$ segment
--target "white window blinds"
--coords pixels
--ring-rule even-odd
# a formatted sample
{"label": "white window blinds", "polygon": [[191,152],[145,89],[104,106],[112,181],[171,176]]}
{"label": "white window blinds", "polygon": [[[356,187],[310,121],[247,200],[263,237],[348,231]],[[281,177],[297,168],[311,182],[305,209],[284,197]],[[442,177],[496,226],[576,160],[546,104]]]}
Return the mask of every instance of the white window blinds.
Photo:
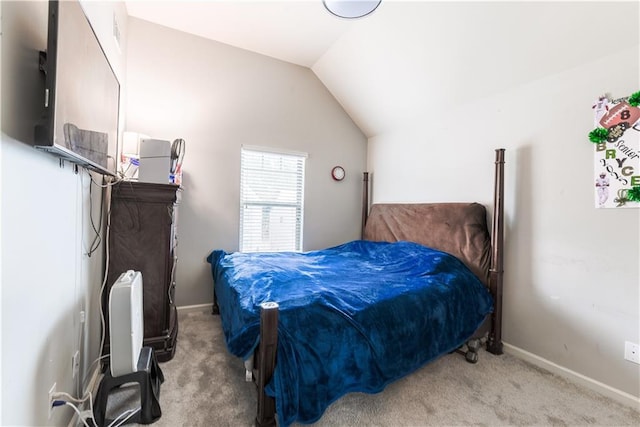
{"label": "white window blinds", "polygon": [[240,252],[302,251],[303,199],[304,195],[304,176],[306,155],[300,155],[242,148],[241,155],[240,240]]}

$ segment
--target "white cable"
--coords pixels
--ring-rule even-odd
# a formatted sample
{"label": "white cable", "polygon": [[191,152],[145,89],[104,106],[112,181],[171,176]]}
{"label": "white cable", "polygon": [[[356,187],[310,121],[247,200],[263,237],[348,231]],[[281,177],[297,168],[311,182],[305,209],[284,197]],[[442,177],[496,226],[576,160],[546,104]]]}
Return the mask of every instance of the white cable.
{"label": "white cable", "polygon": [[[63,398],[76,403],[82,403],[86,401],[87,399],[91,399],[92,396],[90,392],[82,398],[77,398],[65,392],[56,392],[51,394],[54,399]],[[64,399],[59,399],[62,400]]]}
{"label": "white cable", "polygon": [[[106,322],[103,309],[102,308],[102,300],[108,277],[109,265],[109,241],[111,205],[109,197],[107,209],[107,220],[105,234],[105,254],[106,254],[104,275],[102,284],[100,288],[99,299],[101,326],[101,332],[100,353],[103,353],[106,331]],[[93,184],[101,188],[106,189],[116,184],[122,180],[118,177],[104,185],[99,184],[93,180],[93,177],[88,169],[85,168]],[[99,360],[109,355],[102,355],[92,363],[92,364]]]}
{"label": "white cable", "polygon": [[100,353],[102,353],[104,346],[106,330],[106,322],[104,312],[102,308],[102,300],[108,277],[109,265],[110,252],[109,243],[110,227],[111,217],[111,201],[109,196],[109,202],[107,208],[107,218],[105,236],[105,269],[103,281],[99,292],[100,302],[101,326],[101,334]]}
{"label": "white cable", "polygon": [[[130,409],[124,412],[117,417],[112,422],[108,427],[118,427],[125,423],[126,421],[142,409],[139,407],[135,409]],[[126,417],[117,424],[115,424],[119,419],[124,416]]]}
{"label": "white cable", "polygon": [[85,168],[85,170],[89,173],[91,180],[94,184],[95,185],[102,188],[106,188],[114,185],[124,180],[122,178],[115,176],[113,181],[107,183],[103,185],[101,184],[99,184],[93,180],[93,176],[90,173],[91,171]]}
{"label": "white cable", "polygon": [[[64,400],[64,399],[78,403],[83,403],[88,400],[89,401],[90,415],[94,425],[97,425],[93,415],[94,414],[92,393],[88,392],[83,398],[77,398],[65,392],[57,392],[52,395],[54,399],[59,400]],[[82,419],[84,424],[86,425],[86,422],[76,407],[65,400],[65,404],[67,404],[74,407],[80,419]]]}
{"label": "white cable", "polygon": [[65,405],[70,406],[77,414],[79,419],[81,420],[85,427],[90,427],[86,421],[82,416],[80,411],[79,410],[73,403],[69,402],[65,402]]}
{"label": "white cable", "polygon": [[[90,372],[94,365],[99,361],[105,358],[110,356],[106,354],[101,356],[100,356],[93,361],[89,366],[87,369],[88,372]],[[91,378],[91,375],[89,375],[88,378]],[[83,382],[83,389],[85,385]]]}

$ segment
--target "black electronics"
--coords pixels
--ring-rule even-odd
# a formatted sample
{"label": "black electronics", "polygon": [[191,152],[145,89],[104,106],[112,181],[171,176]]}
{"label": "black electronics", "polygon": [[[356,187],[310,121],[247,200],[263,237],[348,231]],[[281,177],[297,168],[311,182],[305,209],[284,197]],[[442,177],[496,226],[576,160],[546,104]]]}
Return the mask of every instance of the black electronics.
{"label": "black electronics", "polygon": [[105,175],[116,175],[120,84],[82,7],[78,0],[50,1],[49,3],[48,23],[47,52],[40,52],[40,69],[45,77],[44,107],[42,119],[35,129],[35,146],[69,161]]}

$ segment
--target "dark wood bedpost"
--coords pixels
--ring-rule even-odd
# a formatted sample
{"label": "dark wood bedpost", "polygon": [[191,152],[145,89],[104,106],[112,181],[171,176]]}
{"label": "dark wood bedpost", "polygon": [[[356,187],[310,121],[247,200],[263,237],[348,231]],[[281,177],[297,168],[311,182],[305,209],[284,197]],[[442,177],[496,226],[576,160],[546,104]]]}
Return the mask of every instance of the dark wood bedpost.
{"label": "dark wood bedpost", "polygon": [[219,315],[220,313],[219,307],[216,294],[215,291],[215,286],[214,288],[213,295],[212,314],[213,315]]}
{"label": "dark wood bedpost", "polygon": [[362,211],[361,234],[361,239],[364,239],[364,232],[368,215],[369,201],[369,172],[363,172],[363,181],[362,204]]}
{"label": "dark wood bedpost", "polygon": [[487,344],[487,350],[492,353],[498,355],[503,354],[502,333],[502,308],[503,286],[503,254],[504,232],[504,157],[505,149],[496,149],[495,171],[494,184],[494,210],[492,226],[492,252],[489,282],[490,290],[494,298],[494,311],[492,315],[492,325]]}
{"label": "dark wood bedpost", "polygon": [[276,425],[275,416],[275,399],[265,394],[265,387],[272,377],[276,364],[278,315],[279,311],[279,305],[274,302],[266,302],[261,304],[260,325],[260,338],[258,350],[258,366],[256,382],[258,395],[257,404],[257,413],[255,424],[260,427]]}

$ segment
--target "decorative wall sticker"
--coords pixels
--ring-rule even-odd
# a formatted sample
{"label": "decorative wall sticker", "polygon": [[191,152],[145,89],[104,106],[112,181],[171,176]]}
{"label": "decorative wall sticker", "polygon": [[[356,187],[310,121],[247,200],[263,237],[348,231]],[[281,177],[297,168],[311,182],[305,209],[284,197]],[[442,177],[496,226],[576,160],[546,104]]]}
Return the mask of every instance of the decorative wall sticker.
{"label": "decorative wall sticker", "polygon": [[590,141],[594,143],[594,169],[595,207],[603,208],[640,207],[640,107],[640,92],[636,92],[629,97],[621,98],[610,101],[607,96],[600,96],[592,106],[594,114],[594,128],[588,135]]}
{"label": "decorative wall sticker", "polygon": [[599,97],[593,105],[591,109],[594,109],[594,126],[596,127],[600,126],[599,122],[602,117],[608,112],[608,106],[610,101],[606,95]]}

